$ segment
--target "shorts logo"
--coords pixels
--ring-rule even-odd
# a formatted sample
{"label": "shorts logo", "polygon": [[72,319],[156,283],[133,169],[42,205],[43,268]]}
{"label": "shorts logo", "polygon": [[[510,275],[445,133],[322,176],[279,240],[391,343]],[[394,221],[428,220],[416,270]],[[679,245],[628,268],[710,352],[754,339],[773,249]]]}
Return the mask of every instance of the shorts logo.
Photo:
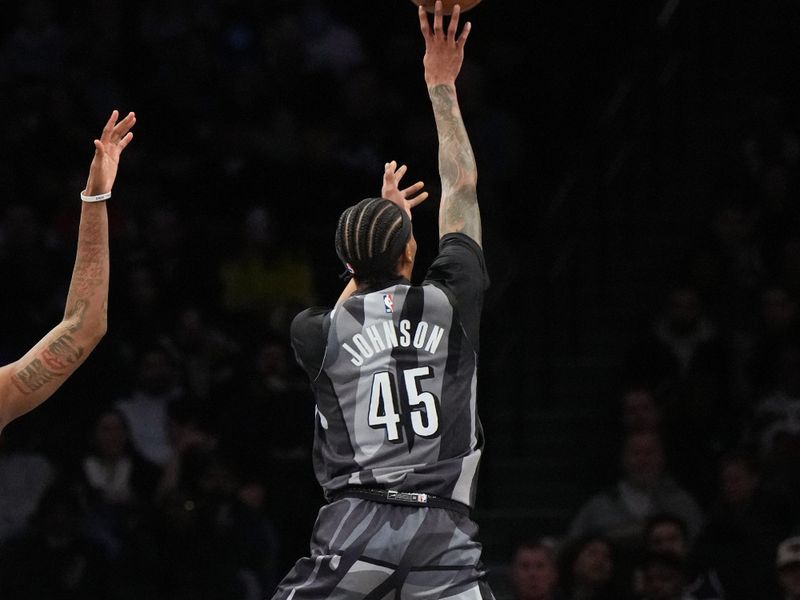
{"label": "shorts logo", "polygon": [[386,313],[393,313],[394,307],[393,294],[389,293],[383,295],[384,308]]}

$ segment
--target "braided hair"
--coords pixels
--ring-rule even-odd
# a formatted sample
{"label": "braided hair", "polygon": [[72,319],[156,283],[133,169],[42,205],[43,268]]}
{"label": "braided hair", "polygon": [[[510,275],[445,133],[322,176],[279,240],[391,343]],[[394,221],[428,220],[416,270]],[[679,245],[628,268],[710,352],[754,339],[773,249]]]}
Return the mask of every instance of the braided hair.
{"label": "braided hair", "polygon": [[357,204],[346,209],[340,216],[337,227],[335,240],[336,252],[351,274],[359,281],[383,281],[395,276],[394,269],[411,235],[411,221],[407,212],[386,198],[366,198]]}

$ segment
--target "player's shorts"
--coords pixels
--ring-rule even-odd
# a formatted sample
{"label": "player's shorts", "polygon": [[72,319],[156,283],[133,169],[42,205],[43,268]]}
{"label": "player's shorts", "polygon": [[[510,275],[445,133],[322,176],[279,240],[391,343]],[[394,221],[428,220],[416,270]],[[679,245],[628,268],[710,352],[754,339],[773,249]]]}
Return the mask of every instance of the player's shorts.
{"label": "player's shorts", "polygon": [[450,509],[395,505],[348,497],[331,502],[320,510],[312,535],[310,557],[300,559],[279,585],[271,600],[495,600],[485,578],[486,574],[481,563],[481,545],[475,540],[478,528],[468,515]]}

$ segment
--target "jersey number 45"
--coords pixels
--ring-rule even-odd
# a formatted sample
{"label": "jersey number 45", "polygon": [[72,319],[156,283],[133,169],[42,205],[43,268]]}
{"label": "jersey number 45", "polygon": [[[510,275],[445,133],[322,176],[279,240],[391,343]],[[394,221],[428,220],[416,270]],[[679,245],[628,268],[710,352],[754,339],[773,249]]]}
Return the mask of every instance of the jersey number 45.
{"label": "jersey number 45", "polygon": [[[433,371],[430,366],[403,369],[400,373],[403,388],[399,390],[393,373],[385,371],[374,374],[372,382],[368,415],[368,425],[375,429],[384,428],[389,442],[402,442],[402,432],[405,427],[400,424],[405,419],[409,421],[414,434],[424,438],[432,438],[439,434],[439,419],[440,401],[433,393],[421,390],[420,385],[422,380],[433,378]],[[401,399],[407,400],[408,412],[404,413],[401,409]]]}

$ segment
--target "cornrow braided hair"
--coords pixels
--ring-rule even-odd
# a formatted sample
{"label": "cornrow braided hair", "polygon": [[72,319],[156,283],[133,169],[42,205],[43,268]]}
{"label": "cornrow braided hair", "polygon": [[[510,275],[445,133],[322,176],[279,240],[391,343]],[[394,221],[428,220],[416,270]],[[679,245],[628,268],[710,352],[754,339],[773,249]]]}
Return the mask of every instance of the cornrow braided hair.
{"label": "cornrow braided hair", "polygon": [[346,209],[340,216],[337,227],[335,241],[337,255],[347,267],[349,273],[360,281],[375,281],[389,279],[395,275],[394,268],[411,234],[411,220],[405,211],[392,202],[384,198],[366,198],[357,204]]}

